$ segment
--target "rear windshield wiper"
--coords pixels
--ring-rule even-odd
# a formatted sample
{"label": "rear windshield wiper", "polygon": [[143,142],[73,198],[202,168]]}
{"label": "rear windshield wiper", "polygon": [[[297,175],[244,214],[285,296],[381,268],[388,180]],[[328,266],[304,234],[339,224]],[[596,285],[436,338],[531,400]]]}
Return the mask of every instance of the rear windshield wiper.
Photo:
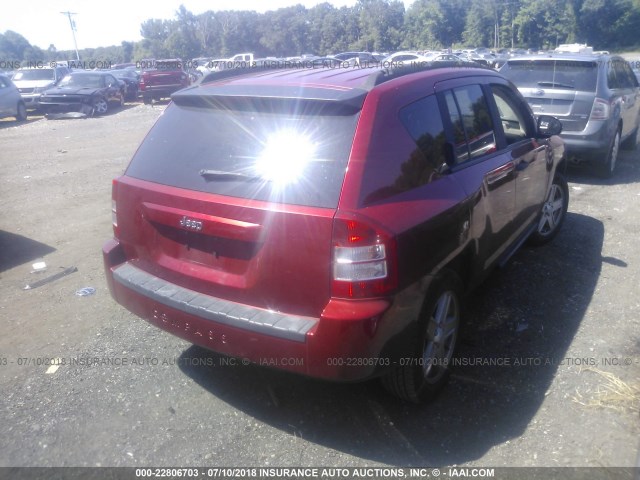
{"label": "rear windshield wiper", "polygon": [[540,81],[536,83],[539,86],[543,86],[556,88],[560,88],[575,89],[575,87],[571,85],[562,83],[546,81]]}
{"label": "rear windshield wiper", "polygon": [[232,172],[217,170],[207,169],[203,169],[198,173],[202,176],[208,179],[223,180],[227,180],[232,181],[236,180],[245,181],[254,181],[261,180],[262,177],[255,175],[251,175],[246,173],[238,172]]}

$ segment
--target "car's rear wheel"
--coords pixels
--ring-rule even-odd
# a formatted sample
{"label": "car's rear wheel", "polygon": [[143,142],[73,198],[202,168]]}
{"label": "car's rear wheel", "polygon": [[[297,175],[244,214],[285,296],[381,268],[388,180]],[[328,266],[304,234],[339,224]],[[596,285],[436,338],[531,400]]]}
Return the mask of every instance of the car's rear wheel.
{"label": "car's rear wheel", "polygon": [[543,205],[537,225],[536,229],[529,239],[529,243],[536,245],[542,245],[552,240],[558,233],[565,219],[568,208],[569,192],[567,183],[565,179],[560,173],[556,173],[547,197]]}
{"label": "car's rear wheel", "polygon": [[25,121],[27,118],[27,110],[25,105],[23,102],[19,102],[17,106],[16,120],[19,122]]}
{"label": "car's rear wheel", "polygon": [[384,387],[393,394],[405,400],[417,403],[425,402],[435,397],[448,381],[453,357],[457,343],[461,319],[461,297],[462,289],[460,281],[455,273],[446,270],[436,279],[426,297],[420,321],[420,335],[412,349],[413,353],[402,359],[401,365],[395,367],[381,378]]}
{"label": "car's rear wheel", "polygon": [[640,126],[637,126],[635,130],[632,133],[621,145],[621,149],[631,151],[637,150],[640,137]]}
{"label": "car's rear wheel", "polygon": [[92,115],[102,115],[107,113],[108,109],[108,105],[107,100],[101,97],[94,100],[93,107]]}
{"label": "car's rear wheel", "polygon": [[151,104],[152,102],[152,97],[147,95],[144,95],[143,98],[143,103],[146,104]]}
{"label": "car's rear wheel", "polygon": [[603,178],[611,178],[615,171],[617,164],[618,156],[620,148],[620,139],[621,137],[620,130],[617,130],[611,143],[606,160],[599,168],[599,175]]}

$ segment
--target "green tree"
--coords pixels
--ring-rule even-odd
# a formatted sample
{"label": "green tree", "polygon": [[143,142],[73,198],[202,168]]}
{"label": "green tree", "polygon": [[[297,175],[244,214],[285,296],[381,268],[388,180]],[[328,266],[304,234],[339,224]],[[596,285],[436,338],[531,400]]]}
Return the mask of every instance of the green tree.
{"label": "green tree", "polygon": [[611,49],[617,46],[630,46],[637,43],[637,33],[640,28],[640,5],[638,1],[630,0],[584,0],[579,11],[579,19],[581,36],[585,41],[599,49]]}
{"label": "green tree", "polygon": [[262,19],[260,31],[260,44],[266,51],[276,55],[284,57],[298,55],[306,52],[308,48],[308,41],[310,25],[307,19],[307,11],[304,6],[300,5],[283,8],[273,11],[267,11],[264,15]]}
{"label": "green tree", "polygon": [[326,2],[317,5],[307,10],[306,18],[308,23],[307,40],[307,51],[303,53],[325,54],[328,47],[333,47],[338,40],[336,33],[335,25],[331,25],[330,18],[335,18],[337,9],[327,2]]}
{"label": "green tree", "polygon": [[358,4],[355,7],[359,14],[360,36],[356,45],[359,50],[372,51],[389,51],[397,49],[401,42],[401,32],[403,28],[404,18],[404,5],[401,1],[395,0],[358,0]]}
{"label": "green tree", "polygon": [[578,28],[573,2],[569,0],[521,0],[522,5],[515,20],[518,30],[518,41],[525,46],[548,49],[554,48],[559,44],[574,41],[578,38],[577,32]]}
{"label": "green tree", "polygon": [[174,22],[165,20],[155,19],[149,19],[142,23],[140,32],[142,37],[141,46],[137,53],[147,58],[166,58],[172,56],[166,45],[166,41],[174,30]]}
{"label": "green tree", "polygon": [[196,17],[196,37],[199,41],[201,54],[207,56],[213,55],[218,56],[221,49],[220,35],[216,21],[216,14],[210,10],[201,14]]}
{"label": "green tree", "polygon": [[461,41],[465,23],[465,17],[468,6],[468,0],[454,0],[450,1],[440,0],[417,0],[407,10],[405,18],[405,34],[402,48],[409,49],[437,49],[450,46]]}
{"label": "green tree", "polygon": [[134,43],[132,42],[124,41],[121,43],[122,53],[122,61],[126,63],[131,62],[133,55]]}
{"label": "green tree", "polygon": [[495,0],[482,1],[484,0],[473,0],[468,10],[466,17],[465,29],[463,33],[463,41],[465,45],[473,47],[493,47],[495,43],[495,28],[497,24],[497,6]]}

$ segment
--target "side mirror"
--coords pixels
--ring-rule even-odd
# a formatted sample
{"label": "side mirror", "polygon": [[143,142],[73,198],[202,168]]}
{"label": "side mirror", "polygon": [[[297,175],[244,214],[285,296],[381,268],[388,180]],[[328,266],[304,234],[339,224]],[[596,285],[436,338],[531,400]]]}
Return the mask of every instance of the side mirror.
{"label": "side mirror", "polygon": [[537,132],[540,137],[550,137],[554,135],[559,135],[562,131],[562,123],[555,117],[547,115],[540,115],[537,119]]}

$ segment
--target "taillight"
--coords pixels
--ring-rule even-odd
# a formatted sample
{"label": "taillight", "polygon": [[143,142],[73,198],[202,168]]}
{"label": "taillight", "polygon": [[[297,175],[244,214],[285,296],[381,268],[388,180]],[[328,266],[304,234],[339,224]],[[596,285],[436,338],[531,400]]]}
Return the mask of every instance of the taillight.
{"label": "taillight", "polygon": [[392,292],[397,287],[396,261],[395,257],[396,253],[395,241],[391,235],[382,229],[358,218],[335,218],[333,228],[333,270],[332,293],[333,297],[350,298],[361,298],[385,296]]}
{"label": "taillight", "polygon": [[594,101],[590,117],[591,120],[605,120],[609,118],[610,114],[611,107],[609,102],[605,100],[597,97]]}
{"label": "taillight", "polygon": [[113,180],[112,185],[112,205],[111,209],[112,215],[112,224],[115,238],[117,238],[119,233],[118,227],[117,216],[117,204],[116,200],[117,182],[116,180]]}

